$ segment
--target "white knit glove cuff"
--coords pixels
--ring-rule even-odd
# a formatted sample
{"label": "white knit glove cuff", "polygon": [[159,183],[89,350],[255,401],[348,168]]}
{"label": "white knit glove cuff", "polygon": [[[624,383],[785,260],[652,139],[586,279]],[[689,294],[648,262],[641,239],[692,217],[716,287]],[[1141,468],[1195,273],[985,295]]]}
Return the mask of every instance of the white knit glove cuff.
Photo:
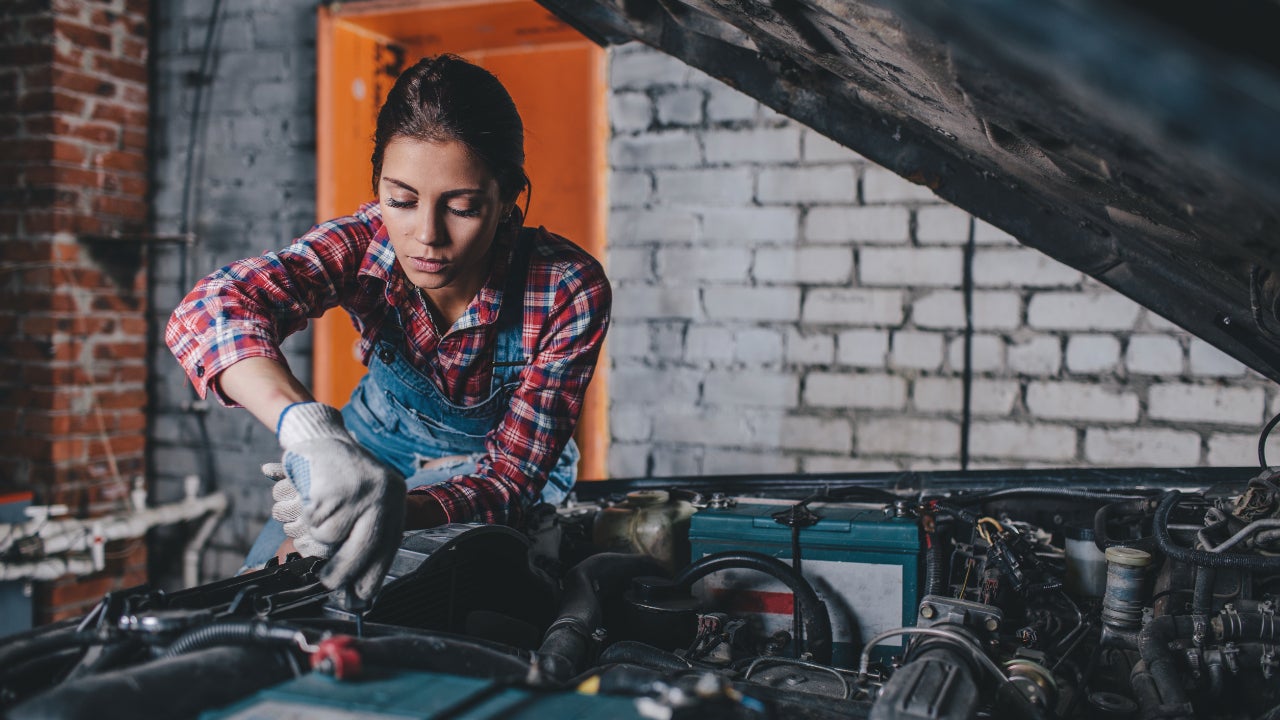
{"label": "white knit glove cuff", "polygon": [[280,415],[277,425],[277,435],[282,448],[287,450],[298,443],[321,438],[330,437],[345,440],[351,440],[339,410],[332,406],[317,402],[303,402],[290,405]]}

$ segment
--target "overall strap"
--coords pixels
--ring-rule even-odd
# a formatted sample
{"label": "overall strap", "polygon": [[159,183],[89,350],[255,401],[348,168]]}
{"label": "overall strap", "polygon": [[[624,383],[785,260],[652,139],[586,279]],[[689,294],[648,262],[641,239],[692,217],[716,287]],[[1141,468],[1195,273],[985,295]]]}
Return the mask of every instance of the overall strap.
{"label": "overall strap", "polygon": [[524,303],[527,286],[527,278],[534,237],[532,233],[521,231],[517,236],[516,245],[507,270],[500,311],[496,320],[491,391],[495,392],[506,384],[518,381],[520,373],[528,361],[523,345]]}

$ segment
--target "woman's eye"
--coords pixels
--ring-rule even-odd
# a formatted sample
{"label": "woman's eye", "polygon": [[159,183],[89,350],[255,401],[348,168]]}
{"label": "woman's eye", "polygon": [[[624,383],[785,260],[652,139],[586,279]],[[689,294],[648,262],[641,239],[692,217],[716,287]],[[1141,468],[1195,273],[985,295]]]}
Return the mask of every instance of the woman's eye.
{"label": "woman's eye", "polygon": [[400,209],[413,207],[416,203],[416,201],[411,199],[409,200],[398,200],[389,196],[385,201],[388,207]]}
{"label": "woman's eye", "polygon": [[461,208],[452,206],[448,206],[449,212],[459,217],[470,218],[476,217],[480,215],[480,210],[472,208]]}

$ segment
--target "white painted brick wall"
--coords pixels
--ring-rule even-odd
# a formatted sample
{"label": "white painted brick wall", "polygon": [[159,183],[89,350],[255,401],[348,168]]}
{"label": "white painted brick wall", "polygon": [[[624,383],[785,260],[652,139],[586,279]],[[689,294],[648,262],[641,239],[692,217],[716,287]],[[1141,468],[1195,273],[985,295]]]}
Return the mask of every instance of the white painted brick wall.
{"label": "white painted brick wall", "polygon": [[853,252],[850,248],[830,247],[808,247],[804,248],[762,248],[757,250],[752,268],[752,275],[758,282],[773,284],[814,285],[821,284],[847,285],[852,277],[853,265]]}
{"label": "white painted brick wall", "polygon": [[1066,350],[1066,367],[1070,372],[1086,374],[1114,371],[1120,359],[1120,341],[1113,335],[1077,335],[1068,338]]}
{"label": "white painted brick wall", "polygon": [[1151,387],[1149,399],[1149,413],[1152,418],[1163,420],[1174,420],[1242,425],[1262,425],[1265,400],[1263,388],[1235,388],[1205,385],[1181,384],[1159,384]]}
{"label": "white painted brick wall", "polygon": [[898,244],[908,242],[910,226],[910,211],[902,207],[820,207],[812,207],[808,212],[805,225],[805,239],[812,242],[848,244],[854,242]]}
{"label": "white painted brick wall", "polygon": [[752,320],[786,322],[794,322],[800,318],[800,290],[796,288],[770,287],[709,287],[704,290],[704,301],[708,317],[712,320]]}
{"label": "white painted brick wall", "polygon": [[1088,429],[1085,438],[1085,455],[1087,460],[1102,466],[1163,466],[1172,467],[1198,465],[1200,458],[1200,436],[1194,432],[1157,428],[1141,428],[1137,429]]}
{"label": "white painted brick wall", "polygon": [[[1017,242],[1009,234],[941,201],[927,188],[899,178],[848,149],[752,101],[724,84],[637,45],[611,50],[609,272],[614,288],[614,323],[608,343],[612,433],[611,471],[620,474],[848,472],[956,468],[964,381],[963,245],[974,240],[971,468],[1149,464],[1251,464],[1255,434],[1271,409],[1280,412],[1280,390],[1219,352],[1077,271]],[[1272,453],[1280,463],[1280,432]]]}
{"label": "white painted brick wall", "polygon": [[863,286],[959,286],[962,280],[962,253],[958,250],[925,248],[864,248],[859,254],[859,280]]}
{"label": "white painted brick wall", "polygon": [[[1207,464],[1213,466],[1251,466],[1258,464],[1258,454],[1257,449],[1259,437],[1257,433],[1249,434],[1213,433],[1209,435]],[[1280,463],[1280,434],[1273,432],[1266,442],[1266,459],[1269,465],[1274,466]]]}
{"label": "white painted brick wall", "polygon": [[904,293],[896,290],[820,289],[814,289],[806,294],[803,310],[803,321],[808,324],[877,325],[894,325],[900,323],[904,316]]}
{"label": "white painted brick wall", "polygon": [[1074,382],[1030,382],[1027,388],[1026,400],[1027,408],[1033,416],[1054,419],[1090,420],[1120,422],[1134,422],[1138,417],[1140,402],[1135,392],[1117,392],[1100,386]]}
{"label": "white painted brick wall", "polygon": [[813,372],[807,375],[803,395],[803,403],[808,406],[822,408],[889,409],[902,409],[906,406],[907,384],[903,378],[880,374],[859,375],[840,373]]}

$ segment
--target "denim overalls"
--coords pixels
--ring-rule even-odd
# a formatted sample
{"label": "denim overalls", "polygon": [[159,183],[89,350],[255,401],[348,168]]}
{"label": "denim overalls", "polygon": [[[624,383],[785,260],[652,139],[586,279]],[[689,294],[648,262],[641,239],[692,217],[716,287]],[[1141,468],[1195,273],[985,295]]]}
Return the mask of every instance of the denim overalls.
{"label": "denim overalls", "polygon": [[[507,411],[527,358],[522,342],[524,295],[532,236],[522,233],[509,267],[496,328],[490,397],[474,405],[462,406],[451,403],[428,377],[412,365],[405,356],[403,330],[398,313],[389,313],[366,372],[342,412],[346,427],[369,452],[404,475],[409,489],[442,482],[471,468],[484,455],[486,435],[496,428]],[[579,450],[571,438],[542,490],[541,501],[557,504],[567,496],[575,481]],[[282,524],[270,518],[246,557],[245,569],[257,568],[271,558],[285,538]],[[466,455],[467,459],[429,470],[418,470],[425,461],[453,455]]]}

